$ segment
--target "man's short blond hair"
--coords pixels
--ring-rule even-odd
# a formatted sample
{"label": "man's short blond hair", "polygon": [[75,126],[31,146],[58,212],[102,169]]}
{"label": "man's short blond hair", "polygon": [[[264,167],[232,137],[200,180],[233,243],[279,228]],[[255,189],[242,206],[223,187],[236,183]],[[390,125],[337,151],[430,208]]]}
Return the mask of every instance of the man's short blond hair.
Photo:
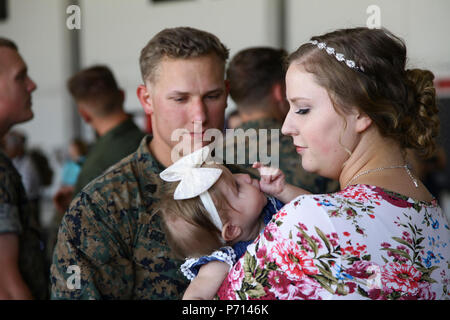
{"label": "man's short blond hair", "polygon": [[18,47],[17,46],[13,41],[7,38],[1,37],[0,38],[0,47],[5,47],[10,48],[16,51],[18,51]]}
{"label": "man's short blond hair", "polygon": [[158,65],[163,58],[184,59],[192,58],[207,55],[212,53],[216,54],[219,59],[223,61],[224,65],[229,56],[229,49],[214,35],[208,32],[188,27],[178,27],[176,28],[168,28],[161,31],[153,37],[141,51],[140,60],[140,68],[143,81],[147,81],[154,82]]}

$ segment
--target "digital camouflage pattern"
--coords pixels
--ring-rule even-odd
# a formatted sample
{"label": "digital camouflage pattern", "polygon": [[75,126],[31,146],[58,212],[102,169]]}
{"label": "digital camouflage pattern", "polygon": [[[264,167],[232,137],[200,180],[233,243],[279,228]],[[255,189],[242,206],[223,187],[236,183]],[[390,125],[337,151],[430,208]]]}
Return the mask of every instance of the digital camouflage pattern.
{"label": "digital camouflage pattern", "polygon": [[25,190],[22,183],[21,177],[13,165],[11,161],[4,153],[0,151],[0,235],[7,233],[16,233],[19,238],[19,259],[18,263],[20,272],[24,281],[30,290],[33,297],[40,300],[48,298],[49,289],[48,284],[48,270],[46,269],[44,251],[44,243],[41,237],[41,232],[37,212],[27,199]]}
{"label": "digital camouflage pattern", "polygon": [[[286,181],[291,184],[307,190],[314,194],[329,193],[339,190],[339,185],[337,181],[331,180],[305,171],[301,164],[301,159],[294,146],[291,137],[281,134],[281,130],[282,124],[273,119],[265,118],[242,123],[237,129],[243,129],[244,131],[254,128],[258,134],[259,129],[267,129],[267,151],[270,156],[271,144],[271,138],[270,129],[275,129],[279,130],[279,167],[285,175]],[[257,161],[261,161],[258,154],[259,147],[259,135],[256,136],[257,142],[248,138],[245,147],[245,153],[246,155],[244,167],[251,168],[252,164],[249,160],[256,157]],[[236,138],[234,144],[227,142],[226,149],[228,153],[230,148],[236,148],[238,142]],[[248,148],[252,144],[258,148]],[[236,160],[237,154],[237,148],[234,152]]]}
{"label": "digital camouflage pattern", "polygon": [[[162,225],[162,219],[156,211],[158,201],[161,197],[163,181],[158,176],[165,168],[153,158],[148,147],[151,137],[147,136],[142,141],[137,151],[120,161],[87,185],[74,199],[62,220],[54,252],[51,270],[52,299],[180,299],[186,288],[188,283],[179,270],[182,261],[175,259],[168,245]],[[80,289],[72,288],[74,273],[69,270],[69,266],[77,266],[81,272]],[[234,166],[228,166],[232,172],[244,171]]]}

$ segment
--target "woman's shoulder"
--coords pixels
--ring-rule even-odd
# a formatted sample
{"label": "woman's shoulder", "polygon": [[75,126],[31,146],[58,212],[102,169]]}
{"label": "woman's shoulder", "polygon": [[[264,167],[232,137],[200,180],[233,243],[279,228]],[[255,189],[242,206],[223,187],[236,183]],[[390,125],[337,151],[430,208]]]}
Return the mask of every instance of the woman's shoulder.
{"label": "woman's shoulder", "polygon": [[375,186],[363,185],[354,185],[336,193],[313,195],[302,195],[294,199],[275,215],[272,220],[282,229],[301,223],[309,228],[339,229],[347,231],[351,230],[366,237],[367,230],[386,230],[386,224],[395,220],[413,223],[419,225],[424,222],[428,225],[436,221],[443,226],[448,225],[443,211],[435,201],[431,202],[418,201]]}
{"label": "woman's shoulder", "polygon": [[350,186],[338,192],[325,194],[316,194],[300,195],[289,203],[290,207],[295,208],[300,208],[304,206],[317,206],[326,209],[331,209],[334,207],[342,208],[343,205],[356,208],[360,207],[365,208],[375,209],[386,206],[401,208],[415,208],[417,212],[422,208],[441,210],[440,209],[436,199],[429,202],[417,200],[411,198],[395,192],[387,190],[377,186],[360,184]]}

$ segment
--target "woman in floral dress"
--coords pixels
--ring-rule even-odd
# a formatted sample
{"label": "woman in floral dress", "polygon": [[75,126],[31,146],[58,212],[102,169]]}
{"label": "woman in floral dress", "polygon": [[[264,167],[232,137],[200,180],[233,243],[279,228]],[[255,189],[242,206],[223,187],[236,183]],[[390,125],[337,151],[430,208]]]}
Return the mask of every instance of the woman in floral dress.
{"label": "woman in floral dress", "polygon": [[448,221],[434,198],[406,165],[406,148],[416,149],[425,156],[432,155],[439,126],[432,73],[426,70],[405,70],[406,50],[403,41],[384,29],[354,28],[337,31],[313,38],[290,55],[286,83],[290,108],[281,133],[292,136],[305,170],[340,181],[341,191],[333,194],[299,196],[280,210],[231,271],[218,292],[219,299],[449,299],[450,259],[450,234]]}

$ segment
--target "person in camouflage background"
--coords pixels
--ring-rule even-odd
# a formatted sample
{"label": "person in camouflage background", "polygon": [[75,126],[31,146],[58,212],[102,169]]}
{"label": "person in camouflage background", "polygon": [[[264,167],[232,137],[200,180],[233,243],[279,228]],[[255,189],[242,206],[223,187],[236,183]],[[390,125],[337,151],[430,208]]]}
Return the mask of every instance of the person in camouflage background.
{"label": "person in camouflage background", "polygon": [[[44,244],[41,237],[41,232],[38,221],[37,211],[33,209],[27,197],[19,174],[8,157],[0,150],[0,299],[48,299],[48,282],[47,271],[45,267]],[[20,55],[16,44],[5,38],[0,38],[0,139],[4,136],[13,125],[27,121],[33,118],[33,112],[31,108],[31,93],[36,89],[36,85],[28,75],[27,67]]]}
{"label": "person in camouflage background", "polygon": [[[123,159],[91,182],[75,197],[63,218],[59,231],[51,268],[52,299],[177,299],[181,297],[188,284],[178,269],[183,261],[176,260],[167,242],[162,220],[157,211],[163,183],[158,174],[172,163],[171,150],[180,143],[192,146],[192,138],[203,138],[203,130],[223,127],[228,90],[224,78],[225,62],[228,57],[228,49],[212,34],[196,29],[184,27],[165,29],[154,36],[141,52],[140,63],[144,84],[138,87],[137,94],[145,112],[151,116],[152,136],[145,136],[136,152]],[[172,133],[177,129],[185,129],[185,133],[180,142],[171,140]],[[194,127],[196,123],[201,125],[202,131],[196,134]],[[243,172],[234,166],[228,166],[232,172]],[[211,143],[204,141],[202,145]]]}
{"label": "person in camouflage background", "polygon": [[[276,163],[264,163],[267,165],[278,166],[285,174],[287,182],[307,190],[315,194],[333,192],[337,190],[339,186],[338,182],[305,171],[302,167],[300,157],[292,143],[292,137],[281,135],[281,127],[289,108],[285,95],[284,79],[285,75],[284,62],[287,54],[284,50],[267,47],[256,47],[243,50],[237,53],[230,62],[227,71],[227,78],[230,88],[230,96],[236,104],[242,123],[234,130],[234,136],[227,133],[225,151],[234,155],[233,162],[251,168],[253,160],[264,162],[260,155],[265,158],[265,154]],[[242,144],[235,136],[241,135],[247,133],[245,148],[245,157],[240,158],[238,150]],[[267,153],[259,147],[261,141],[267,148]],[[267,131],[267,136],[261,135],[261,129]],[[278,130],[277,134],[272,135],[273,130]],[[254,129],[255,134],[251,134],[250,130]],[[275,154],[270,153],[273,148]]]}

